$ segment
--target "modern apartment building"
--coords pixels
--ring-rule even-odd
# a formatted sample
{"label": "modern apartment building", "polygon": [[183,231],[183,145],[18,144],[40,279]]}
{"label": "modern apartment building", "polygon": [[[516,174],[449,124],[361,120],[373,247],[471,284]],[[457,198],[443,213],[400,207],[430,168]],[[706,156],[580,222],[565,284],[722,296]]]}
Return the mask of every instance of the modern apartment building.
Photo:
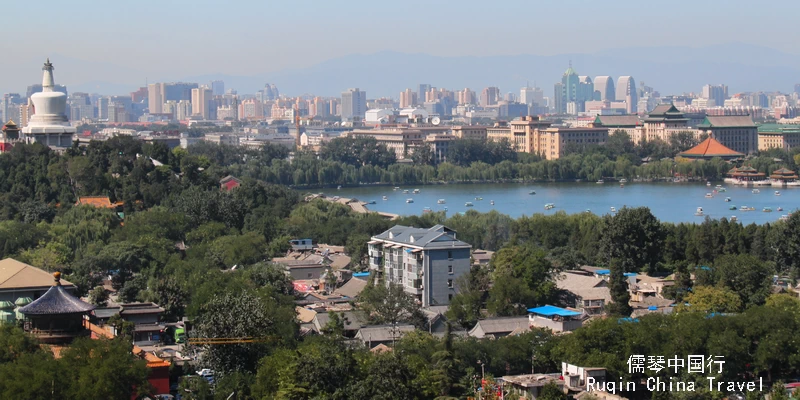
{"label": "modern apartment building", "polygon": [[362,120],[365,116],[366,110],[366,92],[358,89],[360,88],[351,88],[341,94],[341,117],[343,121],[348,120],[355,120],[353,119]]}
{"label": "modern apartment building", "polygon": [[416,297],[424,307],[436,305],[447,305],[457,292],[456,281],[459,277],[469,272],[471,245],[456,238],[456,232],[442,225],[436,225],[430,228],[417,228],[397,225],[382,233],[372,237],[368,244],[369,266],[376,274],[376,279],[382,280],[386,285],[401,284],[406,292]]}

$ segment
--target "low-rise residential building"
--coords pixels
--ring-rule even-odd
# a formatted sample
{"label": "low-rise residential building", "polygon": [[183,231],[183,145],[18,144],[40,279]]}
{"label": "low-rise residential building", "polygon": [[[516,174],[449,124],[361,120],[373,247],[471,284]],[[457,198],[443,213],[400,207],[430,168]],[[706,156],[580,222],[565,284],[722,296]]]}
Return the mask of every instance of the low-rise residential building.
{"label": "low-rise residential building", "polygon": [[605,307],[611,300],[611,296],[607,281],[587,273],[586,274],[573,271],[568,271],[561,274],[556,281],[557,287],[563,292],[562,303],[574,308],[578,310],[582,310],[586,315],[599,315],[605,313]]}
{"label": "low-rise residential building", "polygon": [[468,335],[477,338],[498,338],[506,336],[520,334],[530,330],[529,319],[525,316],[519,316],[515,317],[502,317],[490,318],[479,320],[476,324],[468,333]]}
{"label": "low-rise residential building", "polygon": [[547,305],[529,309],[529,321],[531,327],[546,328],[556,333],[572,331],[581,327],[583,322],[582,313],[574,310],[557,307],[550,305]]}
{"label": "low-rise residential building", "polygon": [[[18,306],[27,304],[37,299],[50,289],[53,285],[53,275],[46,271],[21,262],[11,258],[7,258],[0,261],[0,302],[7,301],[14,303]],[[61,279],[60,284],[63,289],[71,293],[76,289],[75,285],[65,280]]]}
{"label": "low-rise residential building", "polygon": [[368,244],[369,266],[376,274],[376,278],[382,277],[386,285],[395,284],[402,285],[406,292],[414,296],[424,307],[448,304],[456,292],[455,281],[470,270],[470,257],[471,245],[456,238],[456,232],[442,225],[436,225],[430,228],[417,228],[397,225],[382,233],[372,237]]}
{"label": "low-rise residential building", "polygon": [[560,379],[560,374],[523,374],[525,375],[505,376],[499,379],[503,386],[503,394],[516,395],[518,399],[533,400],[538,398],[544,386],[548,384],[554,384],[562,391],[566,393],[564,380]]}
{"label": "low-rise residential building", "polygon": [[203,138],[204,141],[210,142],[215,144],[222,145],[239,146],[239,136],[231,134],[225,134],[219,133],[221,134],[206,134]]}
{"label": "low-rise residential building", "polygon": [[412,332],[416,329],[413,325],[405,324],[400,324],[396,325],[365,326],[359,329],[355,335],[354,339],[361,341],[369,350],[379,345],[393,345],[395,341],[400,339],[405,333]]}
{"label": "low-rise residential building", "polygon": [[606,382],[606,368],[598,368],[582,367],[562,362],[561,375],[565,384],[570,391],[580,391],[587,390],[587,385],[590,377],[594,383],[602,383]]}
{"label": "low-rise residential building", "polygon": [[458,139],[477,140],[487,140],[487,126],[471,125],[461,125],[459,126],[453,126],[451,130],[453,136],[457,137]]}

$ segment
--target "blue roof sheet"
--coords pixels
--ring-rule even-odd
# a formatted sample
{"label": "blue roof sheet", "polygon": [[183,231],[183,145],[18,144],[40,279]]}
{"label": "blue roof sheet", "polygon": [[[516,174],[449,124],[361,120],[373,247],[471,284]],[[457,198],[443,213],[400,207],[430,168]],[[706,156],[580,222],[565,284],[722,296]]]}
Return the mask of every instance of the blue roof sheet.
{"label": "blue roof sheet", "polygon": [[353,273],[352,276],[355,277],[366,277],[370,275],[370,273],[368,272],[360,272],[356,273]]}
{"label": "blue roof sheet", "polygon": [[610,270],[608,269],[599,269],[601,270],[597,270],[594,272],[598,275],[608,275],[610,274]]}
{"label": "blue roof sheet", "polygon": [[535,314],[547,316],[551,316],[556,315],[565,317],[568,316],[577,316],[582,314],[579,312],[573,311],[549,305],[544,306],[528,309],[528,312]]}
{"label": "blue roof sheet", "polygon": [[649,305],[648,310],[653,311],[657,310],[658,308],[657,306],[653,305],[651,306],[650,307]]}
{"label": "blue roof sheet", "polygon": [[626,277],[637,276],[637,273],[630,272],[628,273],[624,273],[625,278]]}

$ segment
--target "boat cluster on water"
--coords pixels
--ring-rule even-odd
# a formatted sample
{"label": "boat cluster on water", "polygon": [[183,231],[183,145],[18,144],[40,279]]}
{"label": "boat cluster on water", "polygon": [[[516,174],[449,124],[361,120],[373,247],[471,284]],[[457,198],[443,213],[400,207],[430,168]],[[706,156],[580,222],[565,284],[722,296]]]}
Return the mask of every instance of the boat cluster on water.
{"label": "boat cluster on water", "polygon": [[[716,194],[726,192],[727,189],[721,185],[716,185],[716,186],[713,192],[709,192],[705,194],[705,198],[713,198]],[[729,206],[729,210],[737,210],[745,212],[750,211],[756,211],[756,207],[744,206],[738,207],[734,205]],[[697,216],[705,216],[702,207],[697,207],[695,214]],[[772,207],[764,207],[761,212],[771,212],[773,211]],[[751,194],[760,194],[760,189],[755,188],[751,190]],[[786,220],[792,214],[791,214],[781,216],[780,220]],[[774,196],[781,196],[781,191],[774,191]],[[730,221],[737,221],[737,217],[735,215],[730,217]],[[724,202],[730,202],[733,200],[729,197],[725,197]],[[783,207],[776,207],[777,212],[783,211]],[[706,186],[710,187],[711,183],[707,181]]]}

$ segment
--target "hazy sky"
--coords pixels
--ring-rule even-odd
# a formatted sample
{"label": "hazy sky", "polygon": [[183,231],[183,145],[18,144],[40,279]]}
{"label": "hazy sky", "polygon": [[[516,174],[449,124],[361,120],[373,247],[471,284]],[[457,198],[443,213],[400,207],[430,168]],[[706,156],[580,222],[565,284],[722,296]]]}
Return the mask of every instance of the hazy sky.
{"label": "hazy sky", "polygon": [[[2,12],[6,40],[0,41],[0,51],[17,59],[0,77],[0,90],[18,89],[41,78],[39,67],[44,57],[59,55],[79,62],[106,63],[108,67],[119,66],[118,71],[146,75],[135,79],[165,79],[213,73],[251,75],[307,66],[342,55],[388,50],[446,55],[551,54],[599,51],[610,48],[670,45],[702,46],[710,44],[740,42],[763,45],[794,54],[800,53],[796,22],[800,1],[674,0],[661,2],[618,0],[566,1],[504,0],[416,1],[357,0],[215,1],[197,0],[73,1],[4,1]],[[86,74],[97,74],[98,79],[109,79],[109,71],[61,71],[55,58],[58,82],[68,84],[87,79]]]}

